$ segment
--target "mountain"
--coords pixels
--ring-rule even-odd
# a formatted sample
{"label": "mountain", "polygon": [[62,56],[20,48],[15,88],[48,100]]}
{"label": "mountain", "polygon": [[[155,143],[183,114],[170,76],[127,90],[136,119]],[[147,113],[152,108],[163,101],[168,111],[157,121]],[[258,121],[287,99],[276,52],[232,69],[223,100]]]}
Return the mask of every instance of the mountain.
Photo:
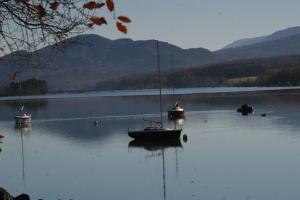
{"label": "mountain", "polygon": [[282,38],[291,36],[296,34],[300,34],[300,27],[291,27],[289,28],[275,32],[273,34],[265,36],[263,36],[252,38],[238,40],[225,46],[223,49],[234,48],[238,47],[251,45],[259,43]]}
{"label": "mountain", "polygon": [[300,34],[295,34],[290,36],[277,39],[270,40],[251,45],[243,46],[234,48],[224,49],[219,50],[214,52],[215,56],[216,56],[221,60],[228,60],[226,61],[244,59],[259,58],[277,56],[295,55],[300,54]]}
{"label": "mountain", "polygon": [[[157,49],[155,40],[135,41],[128,39],[111,40],[92,34],[88,35],[81,35],[67,40],[54,46],[49,46],[32,53],[22,51],[4,57],[0,63],[0,85],[8,84],[7,76],[20,68],[22,72],[22,79],[28,79],[33,77],[47,81],[49,91],[60,91],[83,90],[95,88],[97,82],[111,78],[125,75],[134,74],[156,70],[157,64]],[[189,49],[183,49],[165,42],[159,42],[159,46],[162,70],[171,68],[171,57],[174,56],[175,68],[183,68],[195,65],[210,63],[216,60],[214,54],[208,50],[203,48]]]}
{"label": "mountain", "polygon": [[[149,72],[156,72],[157,68],[157,55],[156,40],[135,41],[130,39],[124,39],[112,40],[93,34],[75,36],[55,45],[45,47],[34,52],[18,51],[1,58],[0,63],[0,87],[9,84],[8,75],[18,70],[22,71],[21,76],[22,80],[33,78],[46,81],[50,92],[66,91],[87,90],[95,89],[97,83],[108,81],[113,79],[117,81],[119,77],[128,76],[132,75],[136,77]],[[171,57],[174,56],[175,70],[188,69],[193,66],[204,67],[209,64],[214,64],[234,61],[238,60],[262,58],[287,56],[292,55],[300,55],[300,27],[294,27],[279,31],[267,36],[263,36],[249,40],[242,45],[231,48],[227,48],[212,52],[203,48],[184,49],[160,40],[159,44],[161,68],[164,72],[171,68]]]}
{"label": "mountain", "polygon": [[[295,86],[300,84],[300,55],[295,55],[293,56],[286,56],[252,59],[225,62],[203,66],[198,66],[185,69],[181,69],[174,72],[170,71],[166,71],[162,73],[161,80],[162,86],[168,88],[176,87],[180,88],[189,87],[205,87],[228,86],[289,86],[293,85]],[[159,87],[157,79],[157,73],[147,73],[136,76],[126,76],[97,83],[97,89],[102,90],[140,89],[147,88],[157,88]]]}

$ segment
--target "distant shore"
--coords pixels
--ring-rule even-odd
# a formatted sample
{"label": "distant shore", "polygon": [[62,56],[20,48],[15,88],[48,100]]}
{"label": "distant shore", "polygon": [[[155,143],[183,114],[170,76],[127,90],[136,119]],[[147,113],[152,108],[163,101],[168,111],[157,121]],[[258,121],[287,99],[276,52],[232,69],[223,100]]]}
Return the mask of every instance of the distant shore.
{"label": "distant shore", "polygon": [[[123,90],[101,91],[80,92],[58,93],[54,94],[36,95],[31,95],[19,97],[17,96],[6,96],[0,97],[0,101],[7,100],[16,100],[20,99],[24,100],[39,99],[50,99],[69,98],[73,98],[96,97],[116,97],[121,96],[119,97],[126,96],[154,96],[159,95],[158,89],[146,89],[144,90]],[[293,87],[213,87],[191,88],[175,88],[175,95],[179,95],[202,94],[219,94],[226,93],[224,94],[231,93],[229,94],[236,93],[247,93],[256,92],[277,91],[300,90],[300,86]],[[169,88],[162,90],[163,95],[173,95],[173,89]]]}

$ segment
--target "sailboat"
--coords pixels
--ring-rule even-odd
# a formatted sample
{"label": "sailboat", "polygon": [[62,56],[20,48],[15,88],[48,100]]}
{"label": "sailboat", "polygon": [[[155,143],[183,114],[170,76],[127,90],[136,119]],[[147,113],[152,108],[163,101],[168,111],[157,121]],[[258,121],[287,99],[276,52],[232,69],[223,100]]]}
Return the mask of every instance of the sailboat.
{"label": "sailboat", "polygon": [[175,91],[174,84],[175,86],[174,73],[174,58],[172,55],[172,65],[173,81],[173,101],[175,102],[173,106],[168,110],[168,118],[171,119],[180,119],[185,117],[184,114],[184,110],[183,108],[179,106],[179,102],[177,101],[175,101]]}
{"label": "sailboat", "polygon": [[174,129],[166,128],[163,126],[162,111],[162,101],[161,82],[160,64],[159,51],[159,43],[157,40],[157,59],[158,69],[159,85],[160,105],[160,122],[156,123],[156,124],[149,127],[147,127],[142,130],[129,130],[128,133],[129,136],[137,140],[152,140],[171,139],[181,138],[180,137],[182,130],[183,129]]}
{"label": "sailboat", "polygon": [[30,114],[26,114],[24,111],[24,105],[21,104],[22,88],[21,81],[21,77],[20,73],[22,72],[18,71],[14,73],[16,74],[14,75],[18,74],[19,76],[18,75],[19,83],[19,98],[20,110],[20,114],[16,116],[15,117],[15,126],[20,128],[23,127],[27,127],[31,126],[31,116]]}

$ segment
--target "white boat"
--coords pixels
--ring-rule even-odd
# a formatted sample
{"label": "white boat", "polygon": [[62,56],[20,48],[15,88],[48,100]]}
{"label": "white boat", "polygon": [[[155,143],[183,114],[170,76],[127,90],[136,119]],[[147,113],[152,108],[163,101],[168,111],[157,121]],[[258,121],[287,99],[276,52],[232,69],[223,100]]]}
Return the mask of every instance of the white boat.
{"label": "white boat", "polygon": [[181,133],[183,129],[172,129],[166,128],[163,126],[162,111],[162,102],[161,85],[160,68],[159,49],[159,44],[157,40],[157,54],[158,70],[160,95],[160,122],[153,126],[147,127],[141,130],[132,130],[128,131],[128,135],[133,138],[137,140],[164,140],[180,138]]}
{"label": "white boat", "polygon": [[31,126],[31,115],[27,115],[26,113],[23,113],[20,115],[15,116],[15,123],[16,127],[26,127]]}
{"label": "white boat", "polygon": [[[24,105],[21,105],[21,103],[20,104],[20,114],[15,116],[15,127],[17,128],[30,127],[31,125],[31,115],[24,112]],[[20,74],[22,72],[18,71],[14,73],[19,75],[19,101],[21,102],[22,91],[21,79]]]}

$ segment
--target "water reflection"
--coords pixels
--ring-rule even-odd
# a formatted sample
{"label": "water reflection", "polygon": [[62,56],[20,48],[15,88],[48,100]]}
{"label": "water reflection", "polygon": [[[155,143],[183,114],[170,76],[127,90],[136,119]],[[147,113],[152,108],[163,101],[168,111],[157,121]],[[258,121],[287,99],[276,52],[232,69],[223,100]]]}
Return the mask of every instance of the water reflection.
{"label": "water reflection", "polygon": [[153,141],[137,140],[133,140],[129,142],[128,146],[130,149],[135,148],[142,148],[148,151],[158,151],[164,149],[170,148],[174,148],[174,149],[179,147],[182,148],[182,145],[180,139],[173,139],[171,140]]}
{"label": "water reflection", "polygon": [[[14,110],[2,101],[0,105],[0,127],[5,136],[1,145],[3,151],[0,155],[1,169],[0,175],[1,185],[17,195],[20,191],[29,193],[35,199],[117,199],[191,199],[191,195],[197,195],[198,199],[221,199],[222,195],[228,199],[246,199],[244,195],[256,196],[258,200],[265,199],[284,199],[283,194],[290,194],[292,199],[299,199],[299,192],[296,187],[300,182],[296,175],[299,171],[300,131],[299,121],[300,93],[282,95],[268,93],[253,95],[190,95],[182,96],[187,111],[185,119],[166,121],[166,126],[178,128],[183,127],[184,133],[188,135],[188,143],[184,143],[185,139],[159,142],[131,141],[127,134],[128,128],[140,128],[149,124],[141,119],[159,120],[156,97],[119,97],[64,99],[50,99],[45,108],[31,113],[34,117],[32,129],[13,129]],[[236,111],[236,107],[246,102],[255,107],[257,111],[253,116],[241,117]],[[267,113],[266,117],[261,117],[261,113]],[[100,123],[95,127],[95,121]],[[166,112],[163,116],[167,119]],[[131,184],[127,184],[130,178]]]}
{"label": "water reflection", "polygon": [[174,129],[183,129],[184,121],[185,123],[185,118],[181,118],[177,119],[168,119],[171,123],[172,121],[174,125]]}
{"label": "water reflection", "polygon": [[144,158],[150,158],[160,156],[162,157],[162,167],[163,193],[163,200],[165,200],[167,196],[166,177],[166,173],[165,154],[165,150],[170,148],[171,149],[175,149],[175,153],[176,157],[175,156],[176,162],[176,178],[178,175],[178,170],[179,172],[178,165],[178,159],[177,152],[178,154],[177,148],[179,148],[183,149],[180,139],[173,139],[169,140],[156,141],[138,140],[134,140],[130,141],[128,145],[129,149],[140,148],[152,153]]}
{"label": "water reflection", "polygon": [[30,133],[31,129],[31,127],[15,127],[15,131],[19,134],[20,134],[21,142],[21,150],[22,166],[22,178],[24,186],[26,182],[25,173],[25,155],[24,151],[25,147],[24,141],[24,137]]}

